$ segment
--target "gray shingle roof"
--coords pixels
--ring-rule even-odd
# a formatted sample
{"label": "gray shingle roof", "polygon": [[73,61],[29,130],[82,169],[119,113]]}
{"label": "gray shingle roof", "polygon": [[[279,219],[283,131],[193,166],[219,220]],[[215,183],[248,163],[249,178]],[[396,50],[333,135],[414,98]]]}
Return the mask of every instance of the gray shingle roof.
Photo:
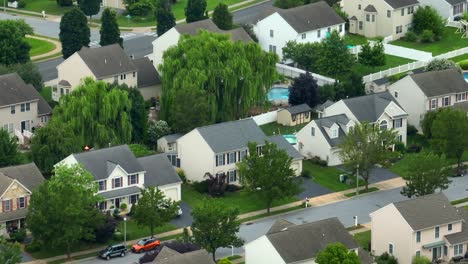
{"label": "gray shingle roof", "polygon": [[11,178],[7,176],[6,176],[2,173],[0,173],[0,197],[1,197],[10,185],[14,180]]}
{"label": "gray shingle roof", "polygon": [[0,223],[13,220],[21,219],[26,217],[28,210],[26,209],[21,209],[19,210],[15,210],[7,212],[1,213],[0,216]]}
{"label": "gray shingle roof", "polygon": [[23,79],[16,73],[11,73],[9,74],[5,74],[0,76],[0,106],[10,105],[28,101],[34,101],[39,100],[40,96],[33,86],[25,83]]}
{"label": "gray shingle roof", "polygon": [[452,5],[461,4],[459,3],[464,3],[467,1],[465,0],[447,0],[445,1]]}
{"label": "gray shingle roof", "polygon": [[212,259],[210,254],[206,251],[202,249],[203,250],[199,250],[182,254],[178,253],[178,255],[173,252],[169,253],[165,253],[163,254],[167,256],[167,258],[160,258],[159,256],[151,263],[158,264],[215,264]]}
{"label": "gray shingle roof", "polygon": [[367,5],[365,9],[364,7],[364,11],[369,12],[377,12],[376,8],[372,5],[368,5],[368,7]]}
{"label": "gray shingle roof", "polygon": [[404,7],[413,5],[417,5],[419,2],[416,0],[386,0],[384,1],[392,7],[392,8],[396,9]]}
{"label": "gray shingle roof", "polygon": [[161,138],[161,139],[164,138],[167,142],[168,143],[172,143],[178,141],[176,140],[183,136],[183,134],[175,133],[177,134],[173,134],[167,135]]}
{"label": "gray shingle roof", "polygon": [[374,83],[380,86],[381,85],[386,84],[390,82],[388,79],[389,78],[384,77],[373,81]]}
{"label": "gray shingle roof", "polygon": [[72,154],[79,163],[83,164],[84,168],[92,174],[96,180],[106,179],[109,175],[109,169],[112,169],[112,166],[117,165],[121,166],[127,173],[135,173],[144,171],[143,167],[140,164],[132,152],[127,145],[121,145],[113,147],[85,152],[76,154]]}
{"label": "gray shingle roof", "polygon": [[362,96],[347,99],[343,99],[343,101],[357,119],[361,122],[366,121],[372,123],[376,121],[381,116],[385,109],[392,101],[399,105],[393,97],[388,91]]}
{"label": "gray shingle roof", "polygon": [[119,44],[114,44],[106,46],[97,48],[92,48],[84,47],[79,51],[77,52],[78,54],[86,64],[96,77],[98,79],[112,76],[124,73],[132,72],[136,72],[137,68],[129,57],[120,46]]}
{"label": "gray shingle roof", "polygon": [[462,228],[461,232],[456,233],[448,235],[445,236],[445,239],[452,245],[464,243],[468,242],[468,210],[465,210],[462,206],[462,208],[457,209],[460,215],[464,221],[462,224]]}
{"label": "gray shingle roof", "polygon": [[[346,134],[342,127],[343,126],[345,125],[350,121],[345,114],[341,114],[339,115],[331,116],[313,120],[317,125],[319,127],[320,131],[331,147],[335,147],[339,145]],[[338,131],[338,137],[333,139],[329,137],[328,133],[325,131],[324,127],[328,127],[327,128],[331,127],[335,123],[339,125],[340,127]]]}
{"label": "gray shingle roof", "polygon": [[279,232],[284,229],[291,226],[294,226],[295,224],[288,221],[280,218],[275,221],[266,234],[269,234]]}
{"label": "gray shingle roof", "polygon": [[139,194],[141,193],[141,189],[139,187],[135,186],[131,186],[127,187],[104,192],[98,194],[101,196],[105,198],[106,199],[110,199],[120,197],[127,196],[135,194]]}
{"label": "gray shingle roof", "polygon": [[304,103],[299,105],[291,106],[280,111],[286,110],[284,111],[288,111],[291,114],[297,114],[307,112],[313,111],[312,110],[308,105]]}
{"label": "gray shingle roof", "polygon": [[290,263],[302,261],[314,258],[319,251],[325,248],[328,244],[340,242],[350,249],[355,249],[359,246],[338,219],[335,217],[323,220],[300,225],[296,225],[288,227],[285,230],[274,233],[267,234],[266,236],[286,263]]}
{"label": "gray shingle roof", "polygon": [[177,31],[181,34],[197,35],[200,30],[204,30],[216,33],[228,34],[231,35],[231,39],[234,41],[252,42],[254,41],[252,39],[243,28],[239,28],[230,30],[222,30],[218,28],[214,22],[210,19],[206,19],[199,21],[193,22],[186,24],[177,24],[175,27]]}
{"label": "gray shingle roof", "polygon": [[161,83],[161,81],[160,77],[153,64],[147,57],[143,57],[143,58],[133,60],[133,63],[137,69],[138,84],[137,84],[139,88]]}
{"label": "gray shingle roof", "polygon": [[353,16],[348,19],[350,20],[357,20],[357,17],[355,16]]}
{"label": "gray shingle roof", "polygon": [[180,255],[180,253],[174,250],[169,248],[170,247],[163,246],[163,247],[160,252],[156,257],[154,260],[154,262],[158,263],[160,261]]}
{"label": "gray shingle roof", "polygon": [[290,157],[294,160],[300,160],[305,158],[281,135],[277,135],[275,136],[271,136],[267,139],[271,142],[274,143],[278,146],[278,148],[284,149]]}
{"label": "gray shingle roof", "polygon": [[66,80],[60,80],[58,83],[58,85],[64,86],[71,87],[71,84]]}
{"label": "gray shingle roof", "polygon": [[166,153],[162,153],[164,154],[159,154],[138,158],[138,161],[146,172],[145,175],[145,187],[154,186],[162,186],[170,184],[178,183],[182,182],[168,158]]}
{"label": "gray shingle roof", "polygon": [[411,227],[415,231],[463,220],[463,219],[458,213],[456,208],[454,207],[443,193],[435,194],[424,196],[409,200],[394,203],[394,205],[406,221]]}
{"label": "gray shingle roof", "polygon": [[[0,172],[10,178],[18,180],[19,182],[31,191],[32,191],[45,180],[45,179],[35,163],[25,164],[0,168]],[[0,194],[2,193],[0,190]]]}
{"label": "gray shingle roof", "polygon": [[327,100],[327,101],[320,105],[318,105],[313,109],[316,111],[323,112],[325,109],[333,104],[334,104],[334,102],[329,100]]}
{"label": "gray shingle roof", "polygon": [[210,147],[215,153],[219,153],[247,148],[248,142],[255,142],[262,145],[266,139],[268,139],[261,129],[258,126],[253,119],[250,118],[241,120],[227,122],[196,128],[201,135]]}
{"label": "gray shingle roof", "polygon": [[457,70],[453,69],[446,69],[448,70],[434,71],[426,72],[417,74],[409,75],[427,97],[431,97],[454,93],[468,91],[468,84],[465,80],[462,74],[460,74]]}

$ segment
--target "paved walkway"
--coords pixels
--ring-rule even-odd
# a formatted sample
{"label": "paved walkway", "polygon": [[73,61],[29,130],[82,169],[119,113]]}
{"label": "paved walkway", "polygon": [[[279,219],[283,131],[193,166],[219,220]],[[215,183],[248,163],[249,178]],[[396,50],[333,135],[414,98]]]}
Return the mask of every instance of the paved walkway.
{"label": "paved walkway", "polygon": [[62,48],[62,46],[61,42],[47,38],[31,35],[27,35],[28,39],[29,38],[37,39],[49,42],[54,44],[55,46],[54,50],[53,50],[49,52],[31,57],[32,62],[33,61],[37,61],[41,59],[41,58],[45,58],[58,53],[61,52]]}

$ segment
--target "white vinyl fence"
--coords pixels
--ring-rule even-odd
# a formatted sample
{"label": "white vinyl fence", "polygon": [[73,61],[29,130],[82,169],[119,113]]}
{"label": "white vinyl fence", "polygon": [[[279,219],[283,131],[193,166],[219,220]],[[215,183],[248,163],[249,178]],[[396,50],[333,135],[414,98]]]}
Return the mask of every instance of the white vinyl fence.
{"label": "white vinyl fence", "polygon": [[273,111],[261,114],[254,116],[250,117],[256,122],[257,125],[263,125],[269,123],[278,121],[277,120],[277,112],[280,110],[276,110],[274,111]]}
{"label": "white vinyl fence", "polygon": [[410,59],[418,61],[430,61],[432,58],[432,53],[413,49],[394,45],[390,44],[384,44],[385,54],[401,57]]}
{"label": "white vinyl fence", "polygon": [[[300,69],[283,64],[278,63],[277,62],[276,67],[278,73],[292,78],[295,78],[300,76],[300,74],[304,74],[307,72],[304,70]],[[326,84],[331,84],[335,83],[335,79],[320,75],[315,73],[311,73],[311,74],[317,81],[318,86],[322,86]]]}

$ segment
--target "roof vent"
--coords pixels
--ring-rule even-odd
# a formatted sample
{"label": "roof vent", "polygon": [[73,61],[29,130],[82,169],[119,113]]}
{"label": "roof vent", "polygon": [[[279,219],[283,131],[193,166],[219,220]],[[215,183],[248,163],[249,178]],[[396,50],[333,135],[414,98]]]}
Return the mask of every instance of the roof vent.
{"label": "roof vent", "polygon": [[322,237],[325,237],[325,234],[323,232]]}
{"label": "roof vent", "polygon": [[281,233],[283,231],[285,231],[289,228],[286,227],[286,228],[281,229]]}
{"label": "roof vent", "polygon": [[106,65],[107,62],[107,59],[105,57],[104,61]]}

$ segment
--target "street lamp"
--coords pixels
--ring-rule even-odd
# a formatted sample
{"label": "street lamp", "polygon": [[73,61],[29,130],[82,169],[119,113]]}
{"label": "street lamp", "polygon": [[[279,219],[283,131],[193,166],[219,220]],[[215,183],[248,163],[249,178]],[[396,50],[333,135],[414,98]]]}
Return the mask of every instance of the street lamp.
{"label": "street lamp", "polygon": [[126,15],[127,21],[127,25],[129,28],[129,22],[131,18],[131,16],[129,13],[128,15]]}
{"label": "street lamp", "polygon": [[358,179],[359,171],[359,164],[357,164],[356,171],[356,196],[360,195],[359,194],[359,177]]}
{"label": "street lamp", "polygon": [[126,247],[126,223],[127,219],[125,216],[123,220],[124,220],[124,244]]}

